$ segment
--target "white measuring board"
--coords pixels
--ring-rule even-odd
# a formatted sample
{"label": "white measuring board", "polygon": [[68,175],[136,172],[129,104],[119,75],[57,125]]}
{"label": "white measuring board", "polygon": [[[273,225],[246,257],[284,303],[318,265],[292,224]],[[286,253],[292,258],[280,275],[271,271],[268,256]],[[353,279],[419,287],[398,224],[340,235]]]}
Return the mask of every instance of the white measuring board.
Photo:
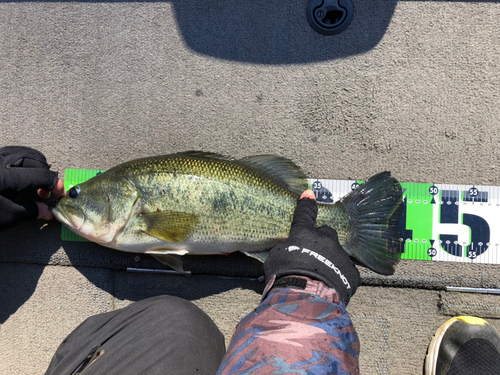
{"label": "white measuring board", "polygon": [[[416,259],[421,260],[500,264],[499,248],[500,240],[500,187],[494,186],[462,185],[419,183],[402,183],[405,210],[399,225],[401,240],[404,245],[404,252],[401,259]],[[348,180],[309,179],[312,188],[316,195],[318,201],[332,203],[338,200],[355,188],[360,181]]]}

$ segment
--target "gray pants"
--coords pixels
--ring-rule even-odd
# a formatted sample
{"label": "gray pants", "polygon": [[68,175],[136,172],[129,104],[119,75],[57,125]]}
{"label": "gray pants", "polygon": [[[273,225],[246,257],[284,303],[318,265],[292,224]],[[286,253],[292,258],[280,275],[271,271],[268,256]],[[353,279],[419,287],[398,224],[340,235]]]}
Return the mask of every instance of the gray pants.
{"label": "gray pants", "polygon": [[172,374],[186,375],[201,374],[212,375],[216,373],[225,352],[224,337],[215,324],[207,315],[192,303],[177,297],[164,295],[136,302],[122,309],[90,317],[72,332],[62,343],[55,354],[45,375],[94,374]]}

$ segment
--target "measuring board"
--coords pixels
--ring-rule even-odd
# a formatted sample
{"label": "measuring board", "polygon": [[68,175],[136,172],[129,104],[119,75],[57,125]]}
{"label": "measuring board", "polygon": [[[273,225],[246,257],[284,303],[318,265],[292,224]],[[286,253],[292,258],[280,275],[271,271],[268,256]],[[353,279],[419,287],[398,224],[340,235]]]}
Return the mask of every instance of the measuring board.
{"label": "measuring board", "polygon": [[[405,209],[399,224],[402,259],[499,264],[500,260],[499,252],[500,236],[500,187],[489,186],[458,185],[423,183],[403,183],[403,202]],[[309,179],[310,187],[314,191],[318,202],[333,203],[347,194],[363,181],[322,179]],[[64,184],[66,190],[95,176],[105,170],[66,169]],[[61,236],[64,241],[87,241],[63,226]]]}

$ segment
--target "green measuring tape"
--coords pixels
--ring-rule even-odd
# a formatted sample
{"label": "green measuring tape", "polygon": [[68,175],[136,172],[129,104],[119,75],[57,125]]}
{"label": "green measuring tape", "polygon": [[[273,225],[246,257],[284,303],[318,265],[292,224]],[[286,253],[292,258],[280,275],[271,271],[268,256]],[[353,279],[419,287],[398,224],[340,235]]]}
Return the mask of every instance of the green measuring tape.
{"label": "green measuring tape", "polygon": [[[491,186],[454,185],[425,183],[406,183],[402,182],[405,210],[399,224],[400,239],[404,252],[401,259],[499,264],[500,260],[497,255],[500,241],[500,231],[493,230],[499,225],[500,215],[500,188]],[[363,182],[351,180],[309,179],[310,186],[315,193],[318,202],[333,203],[347,194]],[[105,170],[66,169],[64,184],[66,190],[95,176]],[[87,241],[63,226],[61,236],[64,241]]]}

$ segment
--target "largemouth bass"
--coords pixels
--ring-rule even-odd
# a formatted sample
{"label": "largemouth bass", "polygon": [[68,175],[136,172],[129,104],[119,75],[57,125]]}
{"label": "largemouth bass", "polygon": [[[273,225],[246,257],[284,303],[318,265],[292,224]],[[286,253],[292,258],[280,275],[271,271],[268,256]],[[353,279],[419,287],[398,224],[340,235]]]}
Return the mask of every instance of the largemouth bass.
{"label": "largemouth bass", "polygon": [[[221,254],[239,251],[264,261],[270,249],[288,236],[296,203],[301,193],[309,187],[306,176],[291,160],[271,155],[262,155],[243,158],[238,160],[217,154],[193,151],[181,153],[137,159],[116,166],[82,184],[72,187],[52,210],[55,217],[78,235],[104,246],[123,251],[150,254],[175,269],[182,270],[181,254]],[[374,176],[334,204],[318,204],[317,226],[328,225],[337,230],[339,241],[349,255],[375,271],[384,274],[394,274],[394,266],[400,257],[400,245],[397,224],[402,212],[402,190],[400,184],[387,171]]]}

